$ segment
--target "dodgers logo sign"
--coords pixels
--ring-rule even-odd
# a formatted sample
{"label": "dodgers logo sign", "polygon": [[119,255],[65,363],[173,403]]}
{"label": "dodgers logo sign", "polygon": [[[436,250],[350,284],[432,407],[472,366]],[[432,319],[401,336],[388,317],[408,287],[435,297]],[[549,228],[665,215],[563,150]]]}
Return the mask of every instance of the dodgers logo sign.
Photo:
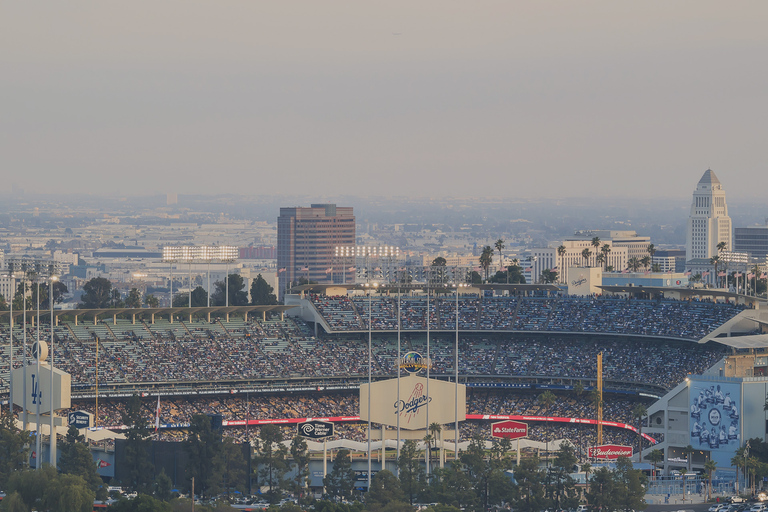
{"label": "dodgers logo sign", "polygon": [[395,403],[395,412],[398,414],[408,423],[419,414],[420,410],[430,402],[431,402],[431,398],[426,395],[424,386],[421,382],[417,382],[414,386],[408,398]]}

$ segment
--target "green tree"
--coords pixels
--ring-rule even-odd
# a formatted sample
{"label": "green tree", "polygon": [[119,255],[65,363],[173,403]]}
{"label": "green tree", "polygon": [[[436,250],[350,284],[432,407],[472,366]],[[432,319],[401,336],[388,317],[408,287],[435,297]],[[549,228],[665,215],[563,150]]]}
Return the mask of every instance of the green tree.
{"label": "green tree", "polygon": [[302,437],[297,435],[292,439],[290,448],[292,463],[294,470],[294,476],[293,480],[294,486],[294,494],[300,501],[303,493],[308,484],[309,468],[310,457],[306,440]]}
{"label": "green tree", "polygon": [[688,471],[689,472],[691,472],[692,456],[692,455],[695,451],[695,450],[691,444],[688,445],[682,449],[683,455],[684,453],[687,459]]}
{"label": "green tree", "polygon": [[374,504],[379,507],[383,507],[393,502],[400,502],[404,501],[404,495],[400,486],[400,482],[396,476],[388,470],[385,469],[378,472],[373,478],[371,484],[371,488],[366,497],[366,505]]}
{"label": "green tree", "polygon": [[628,269],[634,271],[632,272],[636,272],[640,269],[641,264],[640,260],[636,257],[632,256],[634,257],[629,258],[628,263],[627,261]]}
{"label": "green tree", "polygon": [[640,470],[634,469],[631,460],[627,457],[620,457],[616,462],[616,468],[614,472],[614,477],[616,481],[616,493],[615,500],[619,508],[626,511],[635,510],[643,510],[646,506],[644,499],[646,482],[647,478]]}
{"label": "green tree", "polygon": [[[229,274],[227,278],[228,282],[229,306],[242,306],[248,304],[248,295],[246,291],[246,283],[242,276],[238,274]],[[227,285],[226,281],[217,281],[214,285],[214,290],[211,295],[211,305],[222,306],[226,305]]]}
{"label": "green tree", "polygon": [[[208,299],[205,289],[198,285],[192,292],[192,307],[207,307]],[[183,293],[181,294],[176,294],[173,299],[173,307],[185,307],[189,306],[189,293]]]}
{"label": "green tree", "polygon": [[589,477],[592,467],[590,463],[586,462],[581,465],[581,469],[585,474],[585,495],[588,494],[589,490]]}
{"label": "green tree", "polygon": [[504,242],[506,241],[502,240],[504,239],[498,238],[494,245],[496,249],[499,253],[499,268],[501,269],[503,268],[503,264],[502,251],[505,247]]}
{"label": "green tree", "polygon": [[587,500],[593,510],[610,511],[618,510],[616,482],[612,473],[605,467],[601,467],[594,472],[589,484],[589,490],[587,493]]}
{"label": "green tree", "polygon": [[61,474],[51,479],[49,484],[43,496],[44,506],[51,512],[91,512],[96,495],[85,480],[81,476],[70,474]]}
{"label": "green tree", "polygon": [[30,441],[29,433],[20,430],[16,427],[14,415],[7,409],[0,414],[0,484],[7,481],[11,474],[15,471],[22,469],[26,456],[27,451],[24,446]]}
{"label": "green tree", "polygon": [[83,293],[79,307],[85,309],[97,309],[109,307],[110,302],[112,298],[112,284],[108,279],[101,277],[95,277],[88,281],[83,286]]}
{"label": "green tree", "polygon": [[337,453],[333,461],[333,467],[330,473],[325,476],[323,482],[327,492],[331,497],[342,498],[350,496],[355,482],[355,475],[352,469],[349,451],[345,449],[340,449]]}
{"label": "green tree", "polygon": [[650,243],[647,247],[647,251],[649,255],[650,259],[651,266],[653,266],[654,262],[654,258],[655,254],[657,251],[654,244]]}
{"label": "green tree", "polygon": [[260,273],[252,282],[250,291],[251,297],[251,305],[274,305],[278,303],[276,296],[275,296],[273,287],[268,284]]}
{"label": "green tree", "polygon": [[537,401],[546,411],[554,404],[557,399],[555,395],[550,390],[546,390],[537,397]]}
{"label": "green tree", "polygon": [[229,498],[233,490],[238,490],[242,491],[246,489],[246,483],[245,479],[247,471],[246,459],[243,455],[243,446],[235,442],[233,438],[228,437],[223,439],[222,449],[221,453],[223,470],[222,479],[224,491]]}
{"label": "green tree", "polygon": [[732,467],[736,467],[736,488],[739,489],[739,469],[743,467],[745,460],[745,447],[743,446],[736,449],[733,456],[730,461]]}
{"label": "green tree", "polygon": [[716,470],[717,465],[716,461],[710,459],[705,462],[704,467],[705,472],[706,470],[707,476],[707,500],[711,499],[712,491],[712,484],[711,486],[713,472]]}
{"label": "green tree", "polygon": [[98,474],[95,462],[89,448],[85,443],[85,439],[74,426],[70,426],[65,439],[60,448],[60,453],[59,466],[62,473],[80,476],[89,486],[94,492],[102,486],[103,482]]}
{"label": "green tree", "polygon": [[643,420],[647,415],[647,411],[646,407],[642,404],[636,404],[631,413],[633,417],[638,420],[638,462],[641,462],[641,456],[643,448],[642,441],[643,441],[642,432],[643,424]]}
{"label": "green tree", "polygon": [[124,498],[109,507],[110,512],[171,512],[173,509],[171,504],[157,498],[143,494],[138,494],[134,499],[130,500]]}
{"label": "green tree", "polygon": [[651,261],[649,256],[644,256],[639,260],[641,265],[648,270],[650,264],[650,260]]}
{"label": "green tree", "polygon": [[559,245],[557,249],[557,253],[560,258],[559,271],[559,275],[561,276],[565,275],[564,261],[564,257],[567,252],[567,248],[563,245]]}
{"label": "green tree", "polygon": [[223,466],[221,454],[222,450],[222,443],[219,433],[212,430],[210,417],[204,414],[197,414],[192,416],[187,439],[183,445],[188,455],[187,476],[195,478],[195,491],[202,496],[208,496],[216,494],[220,491],[223,475]]}
{"label": "green tree", "polygon": [[416,440],[406,440],[403,444],[400,452],[400,456],[397,462],[401,487],[410,504],[412,505],[416,496],[425,488],[425,473],[420,463],[417,448]]}
{"label": "green tree", "polygon": [[540,467],[539,459],[536,457],[522,459],[520,464],[515,469],[514,476],[518,486],[518,493],[517,498],[513,503],[513,507],[515,511],[526,512],[537,512],[545,509],[545,505],[544,482],[546,474]]}
{"label": "green tree", "polygon": [[575,480],[570,476],[577,461],[575,450],[572,445],[563,443],[560,447],[558,451],[552,466],[549,481],[552,488],[549,494],[553,497],[554,506],[557,510],[575,508],[579,500]]}
{"label": "green tree", "polygon": [[592,254],[592,253],[589,248],[585,248],[584,250],[583,248],[581,255],[584,261],[584,265],[585,267],[589,267],[589,260]]}
{"label": "green tree", "polygon": [[608,271],[608,257],[610,253],[612,250],[611,246],[608,244],[603,244],[601,248],[600,249],[602,255],[606,266],[605,267],[605,271]]}
{"label": "green tree", "polygon": [[140,308],[142,303],[141,292],[136,288],[132,288],[129,292],[125,300],[125,307],[130,308]]}
{"label": "green tree", "polygon": [[152,294],[149,294],[145,297],[144,302],[148,308],[158,308],[159,306],[159,300],[156,296]]}
{"label": "green tree", "polygon": [[149,449],[151,432],[146,419],[142,413],[142,406],[140,397],[134,394],[128,401],[124,412],[121,416],[121,422],[129,428],[125,432],[126,438],[124,450],[123,465],[127,479],[123,484],[132,491],[146,493],[150,492],[154,468],[149,457]]}
{"label": "green tree", "polygon": [[493,253],[493,249],[489,246],[485,246],[482,250],[481,254],[479,258],[479,262],[481,267],[484,271],[485,275],[485,280],[488,281],[489,275],[489,270],[492,263]]}
{"label": "green tree", "polygon": [[446,507],[441,509],[435,508],[435,510],[442,510],[445,512],[456,512],[452,509],[475,509],[477,502],[477,497],[476,490],[473,486],[461,462],[455,461],[443,468],[437,468],[429,488],[431,500],[440,503],[449,503],[454,506],[450,508]]}
{"label": "green tree", "polygon": [[173,484],[169,476],[165,472],[164,467],[156,477],[154,486],[155,488],[154,493],[156,498],[164,502],[171,501]]}
{"label": "green tree", "polygon": [[657,468],[658,464],[664,460],[664,452],[659,449],[655,449],[648,453],[645,458],[653,465],[654,471],[653,470],[654,479],[657,472]]}
{"label": "green tree", "polygon": [[596,236],[591,241],[591,245],[594,249],[594,253],[595,255],[599,254],[599,250],[600,248],[601,242],[600,238]]}
{"label": "green tree", "polygon": [[558,272],[548,269],[542,270],[539,281],[546,284],[554,283],[558,281]]}
{"label": "green tree", "polygon": [[280,494],[281,490],[284,486],[284,477],[287,470],[287,450],[285,446],[281,444],[283,440],[281,428],[277,425],[263,425],[260,430],[258,442],[258,449],[256,458],[257,464],[260,468],[259,476],[261,484],[269,486],[268,496],[271,501],[276,501]]}

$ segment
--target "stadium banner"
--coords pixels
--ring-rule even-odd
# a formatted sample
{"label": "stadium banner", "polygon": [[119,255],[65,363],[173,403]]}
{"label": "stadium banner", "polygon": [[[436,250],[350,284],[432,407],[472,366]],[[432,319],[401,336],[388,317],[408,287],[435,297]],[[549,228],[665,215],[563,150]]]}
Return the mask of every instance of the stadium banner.
{"label": "stadium banner", "polygon": [[690,445],[697,449],[711,451],[711,457],[721,465],[727,465],[724,461],[729,462],[735,451],[740,445],[741,430],[739,409],[742,400],[740,383],[716,382],[709,380],[700,380],[693,377],[688,382],[690,409],[689,419]]}
{"label": "stadium banner", "polygon": [[[464,420],[481,420],[488,421],[509,420],[529,422],[546,422],[597,425],[597,421],[593,419],[562,417],[532,416],[522,415],[495,415],[465,414]],[[339,417],[305,418],[248,419],[247,424],[253,426],[272,424],[296,424],[308,421],[317,420],[336,423],[347,422],[359,422],[363,420],[360,416],[337,416]],[[638,429],[630,424],[607,421],[602,421],[604,426],[626,429],[638,434]],[[127,430],[128,426],[122,425],[106,426],[92,427],[87,430],[93,431],[106,429],[111,430]],[[246,420],[224,420],[221,424],[225,427],[246,426]],[[161,424],[159,429],[168,429],[189,428],[189,423],[177,423],[173,424]],[[643,438],[653,444],[657,444],[656,440],[647,434],[643,433]]]}
{"label": "stadium banner", "polygon": [[495,422],[491,424],[491,436],[497,438],[501,438],[514,439],[523,438],[528,436],[528,424],[511,420],[504,420],[506,421]]}
{"label": "stadium banner", "polygon": [[334,424],[330,422],[315,420],[302,422],[297,425],[297,429],[298,435],[312,439],[322,439],[328,437],[333,436],[334,432]]}
{"label": "stadium banner", "polygon": [[[412,374],[399,380],[399,395],[398,391],[398,379],[391,379],[372,383],[370,388],[371,404],[371,414],[370,421],[389,426],[398,426],[398,417],[400,429],[412,430],[427,429],[427,407],[429,411],[429,423],[447,424],[455,422],[456,400],[458,400],[458,421],[464,421],[466,416],[466,386],[435,379],[428,379]],[[360,419],[368,422],[368,383],[360,386]]]}
{"label": "stadium banner", "polygon": [[613,460],[622,457],[631,457],[633,454],[633,449],[629,446],[610,444],[612,445],[603,445],[591,447],[588,448],[588,458],[603,459]]}

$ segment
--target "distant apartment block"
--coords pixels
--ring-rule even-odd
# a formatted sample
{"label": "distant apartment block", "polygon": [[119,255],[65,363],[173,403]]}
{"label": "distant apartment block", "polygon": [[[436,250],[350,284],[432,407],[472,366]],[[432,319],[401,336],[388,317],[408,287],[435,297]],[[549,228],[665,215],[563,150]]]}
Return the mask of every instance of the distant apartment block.
{"label": "distant apartment block", "polygon": [[349,247],[355,245],[356,235],[355,219],[352,207],[338,207],[334,204],[312,204],[311,207],[293,207],[281,208],[278,220],[278,231],[277,258],[279,281],[279,296],[283,296],[286,287],[302,278],[321,283],[352,283],[355,279],[355,269],[337,256],[336,248],[343,246]]}

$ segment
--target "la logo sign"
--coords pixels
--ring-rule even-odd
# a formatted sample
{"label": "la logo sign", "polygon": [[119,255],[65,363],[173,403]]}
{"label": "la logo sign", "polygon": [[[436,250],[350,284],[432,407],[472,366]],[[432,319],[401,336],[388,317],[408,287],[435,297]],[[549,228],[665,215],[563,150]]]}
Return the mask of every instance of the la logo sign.
{"label": "la logo sign", "polygon": [[528,425],[525,423],[509,420],[505,421],[495,422],[491,424],[491,431],[492,437],[499,438],[517,439],[527,437],[528,433]]}

